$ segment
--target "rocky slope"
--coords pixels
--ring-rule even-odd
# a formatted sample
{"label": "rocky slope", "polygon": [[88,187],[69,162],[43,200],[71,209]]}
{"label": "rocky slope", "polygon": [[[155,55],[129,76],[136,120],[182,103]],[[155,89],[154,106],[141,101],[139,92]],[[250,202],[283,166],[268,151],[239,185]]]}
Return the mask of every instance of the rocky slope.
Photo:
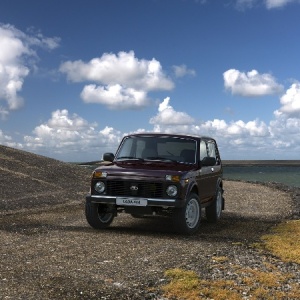
{"label": "rocky slope", "polygon": [[18,150],[0,145],[0,213],[18,209],[30,209],[42,207],[49,205],[60,204],[75,201],[83,201],[86,193],[89,188],[89,182],[91,171],[84,168],[27,152]]}

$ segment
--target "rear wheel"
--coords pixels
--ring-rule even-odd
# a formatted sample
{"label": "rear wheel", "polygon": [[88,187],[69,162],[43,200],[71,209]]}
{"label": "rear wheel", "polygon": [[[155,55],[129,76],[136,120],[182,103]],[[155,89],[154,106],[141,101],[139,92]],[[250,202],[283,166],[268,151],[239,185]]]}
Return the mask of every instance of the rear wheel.
{"label": "rear wheel", "polygon": [[86,202],[85,211],[87,221],[93,228],[98,229],[104,229],[108,227],[112,222],[115,216],[116,210],[114,205],[110,205],[94,203]]}
{"label": "rear wheel", "polygon": [[173,216],[174,220],[174,224],[177,230],[182,233],[187,234],[192,234],[198,231],[200,225],[201,217],[201,208],[199,198],[197,194],[193,193],[191,193],[187,199],[184,207],[179,209],[176,209]]}
{"label": "rear wheel", "polygon": [[222,189],[219,185],[216,191],[215,198],[213,204],[207,207],[206,207],[205,211],[206,213],[206,217],[208,221],[208,222],[215,223],[220,219],[223,207],[223,202]]}

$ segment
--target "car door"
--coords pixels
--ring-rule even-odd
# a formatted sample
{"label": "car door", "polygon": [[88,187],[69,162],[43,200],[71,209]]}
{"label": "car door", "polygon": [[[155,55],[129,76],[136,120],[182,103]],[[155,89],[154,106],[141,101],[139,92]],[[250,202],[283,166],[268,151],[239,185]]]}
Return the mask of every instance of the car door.
{"label": "car door", "polygon": [[215,141],[213,140],[207,140],[208,157],[212,157],[215,158],[215,164],[212,165],[207,168],[209,168],[211,172],[209,177],[210,191],[212,197],[214,197],[215,196],[217,184],[219,179],[222,172],[221,162],[217,146]]}
{"label": "car door", "polygon": [[[201,165],[201,169],[199,170],[198,181],[197,179],[198,184],[200,200],[202,203],[209,202],[215,194],[217,181],[218,179],[218,174],[217,170],[216,165],[208,165],[210,166]],[[216,151],[214,142],[206,139],[201,139],[200,144],[200,163],[202,163],[205,158],[210,157],[216,157],[217,151]]]}

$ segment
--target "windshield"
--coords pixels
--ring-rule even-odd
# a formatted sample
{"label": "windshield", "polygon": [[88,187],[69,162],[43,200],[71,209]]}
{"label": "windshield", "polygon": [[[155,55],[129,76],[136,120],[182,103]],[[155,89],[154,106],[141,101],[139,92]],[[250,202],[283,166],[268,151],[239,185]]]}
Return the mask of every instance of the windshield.
{"label": "windshield", "polygon": [[192,139],[164,136],[157,137],[149,136],[132,136],[126,138],[121,145],[116,157],[117,160],[125,160],[129,159],[142,160],[151,160],[174,161],[182,163],[190,163],[194,164],[196,161],[196,141]]}

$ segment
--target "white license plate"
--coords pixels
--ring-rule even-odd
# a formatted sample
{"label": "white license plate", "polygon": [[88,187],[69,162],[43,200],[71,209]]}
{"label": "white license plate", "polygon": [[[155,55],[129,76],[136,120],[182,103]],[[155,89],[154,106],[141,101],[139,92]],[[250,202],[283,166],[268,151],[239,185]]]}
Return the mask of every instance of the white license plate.
{"label": "white license plate", "polygon": [[119,205],[137,206],[147,206],[147,200],[145,199],[128,198],[123,198],[119,197],[116,200],[116,204]]}

